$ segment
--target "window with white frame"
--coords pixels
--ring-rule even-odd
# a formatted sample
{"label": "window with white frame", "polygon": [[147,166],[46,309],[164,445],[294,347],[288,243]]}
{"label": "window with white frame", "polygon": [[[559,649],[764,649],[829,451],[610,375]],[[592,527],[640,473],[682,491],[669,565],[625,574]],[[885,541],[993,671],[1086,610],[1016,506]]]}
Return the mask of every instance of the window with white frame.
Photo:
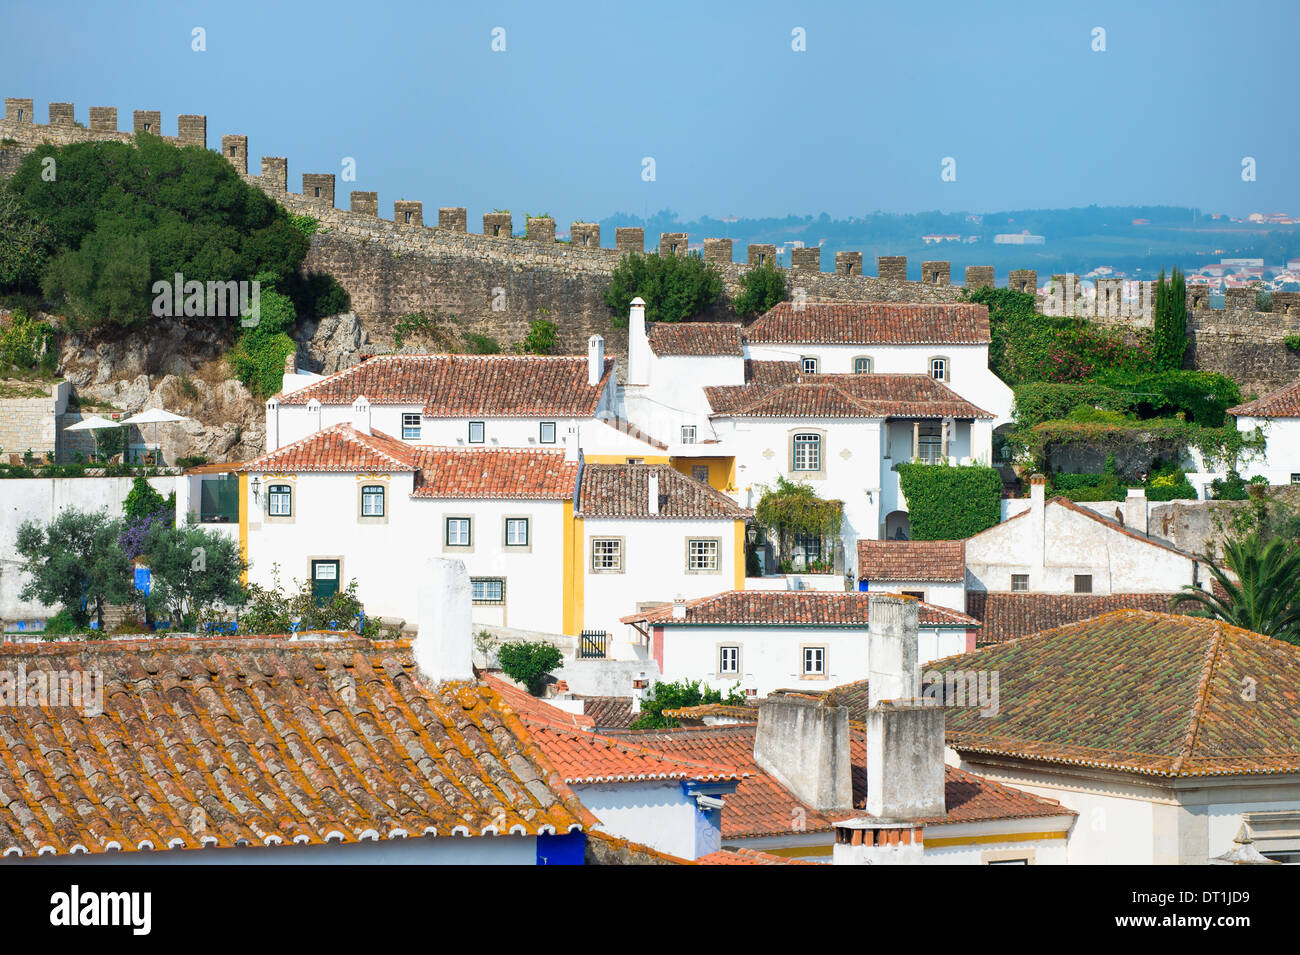
{"label": "window with white frame", "polygon": [[793,436],[793,454],[792,471],[821,471],[821,435],[814,433],[801,433]]}
{"label": "window with white frame", "polygon": [[824,676],[826,672],[825,666],[826,660],[826,647],[802,647],[802,675],[807,676]]}
{"label": "window with white frame", "polygon": [[472,603],[479,604],[498,605],[504,603],[504,596],[505,580],[501,578],[471,578],[472,598]]}
{"label": "window with white frame", "polygon": [[854,357],[853,370],[855,374],[871,373],[872,369],[872,361],[870,357],[861,356],[861,357]]}
{"label": "window with white frame", "polygon": [[596,572],[621,572],[623,564],[622,539],[592,539],[592,570]]}
{"label": "window with white frame", "polygon": [[468,428],[468,443],[473,444],[481,444],[485,442],[485,422],[481,421],[470,421]]}
{"label": "window with white frame", "polygon": [[1011,574],[1011,592],[1028,592],[1029,588],[1029,574]]}
{"label": "window with white frame", "polygon": [[385,512],[385,488],[380,485],[367,485],[362,487],[362,500],[361,515],[365,517],[383,517]]}
{"label": "window with white frame", "polygon": [[271,485],[268,491],[268,515],[276,517],[292,516],[292,490],[290,485],[285,484]]}
{"label": "window with white frame", "polygon": [[819,362],[818,358],[811,356],[805,356],[800,358],[801,371],[806,374],[818,374]]}
{"label": "window with white frame", "polygon": [[422,416],[420,413],[403,413],[402,418],[402,440],[412,442],[419,441],[421,432]]}
{"label": "window with white frame", "polygon": [[722,675],[737,675],[740,671],[740,646],[721,646],[719,650],[718,672]]}
{"label": "window with white frame", "polygon": [[949,374],[948,358],[944,357],[932,357],[929,363],[929,372],[931,377],[942,382],[948,380]]}
{"label": "window with white frame", "polygon": [[695,425],[683,425],[681,428],[681,444],[692,444],[696,443],[697,430]]}
{"label": "window with white frame", "polygon": [[693,572],[716,572],[719,568],[719,542],[715,539],[689,539],[688,544],[688,551],[687,570]]}
{"label": "window with white frame", "polygon": [[471,518],[446,518],[446,546],[462,546],[467,547],[471,545]]}
{"label": "window with white frame", "polygon": [[506,546],[529,546],[529,520],[525,518],[507,518],[506,523]]}
{"label": "window with white frame", "polygon": [[539,426],[539,443],[544,444],[556,444],[556,422],[550,421],[542,421]]}

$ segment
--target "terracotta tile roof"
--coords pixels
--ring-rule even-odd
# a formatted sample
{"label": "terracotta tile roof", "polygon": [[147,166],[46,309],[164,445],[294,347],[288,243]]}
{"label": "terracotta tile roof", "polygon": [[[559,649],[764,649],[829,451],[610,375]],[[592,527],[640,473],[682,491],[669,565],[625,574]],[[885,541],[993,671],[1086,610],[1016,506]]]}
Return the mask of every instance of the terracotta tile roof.
{"label": "terracotta tile roof", "polygon": [[869,708],[869,691],[868,680],[864,679],[859,681],[839,685],[829,690],[824,697],[827,706],[843,706],[848,709],[850,721],[864,723],[866,718],[866,713]]}
{"label": "terracotta tile roof", "polygon": [[604,376],[597,386],[588,385],[588,361],[586,357],[548,356],[479,356],[438,354],[434,355],[387,355],[374,357],[279,398],[284,405],[304,405],[313,398],[326,405],[350,405],[356,397],[364,395],[372,405],[422,406],[424,415],[435,417],[589,417],[595,414],[614,367],[613,359],[606,359]]}
{"label": "terracotta tile roof", "polygon": [[562,451],[501,448],[481,449],[423,447],[413,448],[415,460],[423,470],[413,497],[447,499],[510,499],[572,500],[575,491],[579,467],[578,462],[567,462]]}
{"label": "terracotta tile roof", "polygon": [[[943,661],[954,669],[997,670],[1000,683],[1000,705],[996,716],[982,717],[974,710],[951,708],[947,720],[949,745],[961,751],[1001,754],[1029,760],[1090,766],[1158,776],[1188,776],[1300,772],[1300,647],[1204,618],[1125,609]],[[1243,694],[1247,686],[1253,687],[1251,700]]]}
{"label": "terracotta tile roof", "polygon": [[53,679],[71,672],[101,675],[103,706],[4,706],[0,716],[0,855],[155,849],[342,843],[429,835],[565,832],[597,822],[547,762],[521,722],[490,687],[475,683],[425,687],[416,682],[410,644],[349,639],[291,642],[281,637],[235,640],[147,640],[0,646],[0,669]]}
{"label": "terracotta tile roof", "polygon": [[738,722],[758,723],[758,705],[736,705],[717,703],[710,703],[674,709],[664,709],[661,714],[680,720],[697,723],[702,722],[708,717],[717,717]]}
{"label": "terracotta tile roof", "polygon": [[787,361],[745,359],[745,382],[769,386],[796,381],[802,373],[799,362],[793,360]]}
{"label": "terracotta tile roof", "polygon": [[925,374],[800,374],[795,380],[783,383],[755,381],[745,385],[711,386],[703,388],[714,414],[744,417],[937,418],[952,417],[962,419],[989,418],[995,417],[958,395],[942,383]]}
{"label": "terracotta tile roof", "polygon": [[660,322],[652,325],[648,334],[649,346],[656,355],[664,357],[673,356],[728,356],[741,357],[743,353],[741,328],[738,324],[701,322],[673,323]]}
{"label": "terracotta tile roof", "polygon": [[1227,413],[1235,416],[1272,417],[1300,417],[1300,381],[1268,393],[1252,401],[1227,409]]}
{"label": "terracotta tile roof", "polygon": [[[686,601],[686,617],[679,621],[673,619],[673,605],[652,608],[621,618],[622,623],[645,623],[657,626],[700,626],[711,625],[867,627],[870,594],[863,592],[781,591],[738,591],[734,590]],[[920,624],[927,627],[977,627],[977,620],[958,611],[920,601]]]}
{"label": "terracotta tile roof", "polygon": [[707,781],[740,780],[744,774],[729,766],[672,756],[641,745],[626,738],[620,739],[579,730],[564,729],[549,723],[534,723],[525,719],[533,739],[568,785],[631,782],[654,780],[692,780]]}
{"label": "terracotta tile roof", "polygon": [[858,578],[873,581],[909,581],[960,582],[965,580],[965,544],[964,540],[946,541],[922,541],[858,540]]}
{"label": "terracotta tile roof", "polygon": [[300,440],[263,455],[240,466],[239,470],[258,473],[277,472],[295,473],[310,472],[407,472],[418,470],[414,447],[375,430],[369,435],[357,431],[351,424],[342,423],[317,431]]}
{"label": "terracotta tile roof", "polygon": [[630,697],[607,696],[578,696],[584,703],[584,714],[593,720],[596,729],[626,729],[640,715],[632,711],[632,701]]}
{"label": "terracotta tile roof", "polygon": [[[1014,592],[982,592],[972,591],[967,593],[967,612],[982,623],[977,641],[982,645],[1001,643],[1031,634],[1098,616],[1117,610],[1129,609],[1170,612],[1170,593],[1120,594],[1049,594]],[[1192,609],[1189,605],[1183,604],[1186,610]]]}
{"label": "terracotta tile roof", "polygon": [[695,863],[699,865],[814,865],[823,864],[808,860],[782,856],[757,850],[740,847],[725,849],[699,857]]}
{"label": "terracotta tile roof", "polygon": [[595,726],[591,717],[580,714],[571,713],[530,694],[526,691],[517,687],[497,674],[489,671],[484,671],[479,674],[484,683],[496,691],[506,704],[522,718],[531,723],[540,723],[554,725],[560,728],[590,730]]}
{"label": "terracotta tile roof", "polygon": [[[848,809],[822,814],[801,803],[753,760],[756,725],[745,725],[632,732],[625,737],[684,758],[721,761],[749,774],[723,802],[722,819],[723,838],[732,839],[830,831],[833,820],[842,819]],[[947,812],[942,816],[919,821],[933,825],[1074,814],[1052,800],[1042,798],[991,781],[951,766],[945,767]],[[866,791],[866,741],[864,732],[853,728],[850,739],[854,807],[864,806]]]}
{"label": "terracotta tile roof", "polygon": [[[582,470],[578,496],[575,506],[575,516],[591,518],[726,519],[733,520],[746,518],[751,512],[739,506],[729,497],[707,485],[677,471],[668,465],[586,464]],[[649,476],[657,473],[659,480],[659,514],[651,515],[649,511]]]}
{"label": "terracotta tile roof", "polygon": [[585,860],[585,865],[695,865],[697,862],[668,854],[650,847],[613,836],[598,829],[593,829],[587,833]]}
{"label": "terracotta tile roof", "polygon": [[972,304],[806,303],[797,311],[792,303],[783,301],[746,328],[745,338],[752,343],[901,344],[986,344],[991,341],[988,311],[985,306]]}

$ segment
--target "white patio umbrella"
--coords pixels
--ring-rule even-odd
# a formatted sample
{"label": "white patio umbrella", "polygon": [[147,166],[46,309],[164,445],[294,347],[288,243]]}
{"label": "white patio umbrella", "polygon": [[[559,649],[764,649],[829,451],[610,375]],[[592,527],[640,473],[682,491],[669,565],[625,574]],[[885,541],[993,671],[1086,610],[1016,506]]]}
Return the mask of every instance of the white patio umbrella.
{"label": "white patio umbrella", "polygon": [[133,425],[153,424],[155,444],[157,446],[157,425],[161,423],[166,424],[189,420],[185,417],[172,413],[160,408],[152,408],[130,417],[122,421],[122,425]]}
{"label": "white patio umbrella", "polygon": [[93,415],[63,429],[67,431],[91,431],[96,455],[98,454],[97,437],[93,432],[103,429],[120,427],[121,423],[107,419],[97,415]]}

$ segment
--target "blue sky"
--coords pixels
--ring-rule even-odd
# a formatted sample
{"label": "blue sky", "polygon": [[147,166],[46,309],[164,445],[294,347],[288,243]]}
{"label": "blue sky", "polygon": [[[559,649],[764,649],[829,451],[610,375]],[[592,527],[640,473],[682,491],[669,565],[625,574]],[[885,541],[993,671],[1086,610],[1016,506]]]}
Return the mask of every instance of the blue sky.
{"label": "blue sky", "polygon": [[[1300,4],[1289,2],[890,3],[689,2],[497,3],[380,2],[87,4],[6,0],[0,44],[0,96],[34,96],[42,120],[49,101],[73,101],[83,123],[91,105],[116,105],[124,129],[134,108],[158,108],[171,134],[177,113],[206,113],[210,147],[225,133],[248,134],[254,169],[261,154],[289,156],[290,189],[300,189],[302,172],[341,172],[344,156],[356,159],[356,182],[338,182],[339,205],[352,189],[379,190],[382,216],[397,198],[424,200],[429,221],[438,205],[468,205],[472,229],[493,208],[554,215],[559,222],[672,208],[682,216],[766,215],[1011,209],[1099,204],[1178,204],[1238,215],[1256,211],[1300,212],[1300,135],[1290,43],[1300,32]],[[1255,158],[1257,181],[1242,182],[1242,159]],[[944,157],[955,159],[956,181],[940,181]],[[206,52],[191,49],[195,26],[206,32]],[[495,27],[505,28],[505,52],[491,49]],[[1095,27],[1105,29],[1105,52],[1092,51]],[[794,28],[804,29],[806,50],[791,49]],[[655,159],[655,180],[642,179],[644,157]]]}

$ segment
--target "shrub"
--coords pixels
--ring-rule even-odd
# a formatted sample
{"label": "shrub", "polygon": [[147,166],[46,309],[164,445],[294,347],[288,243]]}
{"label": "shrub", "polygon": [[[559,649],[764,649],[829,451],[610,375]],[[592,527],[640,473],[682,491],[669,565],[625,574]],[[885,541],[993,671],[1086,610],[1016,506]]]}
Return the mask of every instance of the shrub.
{"label": "shrub", "polygon": [[86,632],[87,627],[79,625],[68,610],[65,608],[60,610],[47,621],[42,635],[48,639],[64,636],[69,636]]}
{"label": "shrub", "polygon": [[514,680],[526,686],[533,695],[540,693],[545,683],[545,677],[562,663],[563,657],[559,649],[548,643],[517,641],[503,644],[497,651],[497,659],[503,671]]}
{"label": "shrub", "polygon": [[646,318],[648,322],[663,321],[670,322],[687,321],[702,313],[719,299],[722,293],[722,278],[718,271],[696,254],[659,256],[656,252],[645,255],[631,251],[616,265],[603,300],[613,313],[613,324],[623,326],[627,322],[631,301],[638,296],[646,302]]}
{"label": "shrub", "polygon": [[524,354],[547,355],[553,354],[558,344],[557,325],[553,322],[544,318],[536,318],[530,324],[529,331],[525,339],[516,345],[516,351]]}
{"label": "shrub", "polygon": [[895,466],[900,478],[900,485],[907,502],[912,538],[918,540],[954,540],[967,538],[997,524],[1001,517],[1002,479],[997,469],[982,466],[929,465],[905,461]]}
{"label": "shrub", "polygon": [[466,333],[462,335],[467,354],[476,354],[487,355],[500,354],[502,350],[500,342],[495,337],[474,333]]}
{"label": "shrub", "polygon": [[741,292],[733,301],[733,309],[739,316],[745,316],[764,313],[788,297],[787,283],[784,271],[770,264],[748,270],[740,279]]}
{"label": "shrub", "polygon": [[681,725],[677,719],[663,715],[663,710],[673,710],[710,703],[740,705],[745,702],[744,694],[739,691],[739,681],[726,694],[706,686],[700,680],[668,683],[657,681],[649,695],[642,701],[641,714],[631,725],[631,729],[677,728]]}
{"label": "shrub", "polygon": [[1294,352],[1300,352],[1300,335],[1288,335],[1283,338],[1284,347]]}
{"label": "shrub", "polygon": [[258,325],[246,328],[229,355],[230,362],[236,377],[248,387],[255,397],[264,399],[278,392],[282,386],[286,357],[297,352],[297,344],[286,332],[294,325],[297,316],[292,302],[287,296],[268,288],[261,292],[261,313]]}
{"label": "shrub", "polygon": [[22,372],[40,369],[51,373],[57,357],[53,352],[54,332],[49,324],[29,315],[25,310],[18,309],[12,313],[9,323],[0,327],[0,372],[9,367]]}

